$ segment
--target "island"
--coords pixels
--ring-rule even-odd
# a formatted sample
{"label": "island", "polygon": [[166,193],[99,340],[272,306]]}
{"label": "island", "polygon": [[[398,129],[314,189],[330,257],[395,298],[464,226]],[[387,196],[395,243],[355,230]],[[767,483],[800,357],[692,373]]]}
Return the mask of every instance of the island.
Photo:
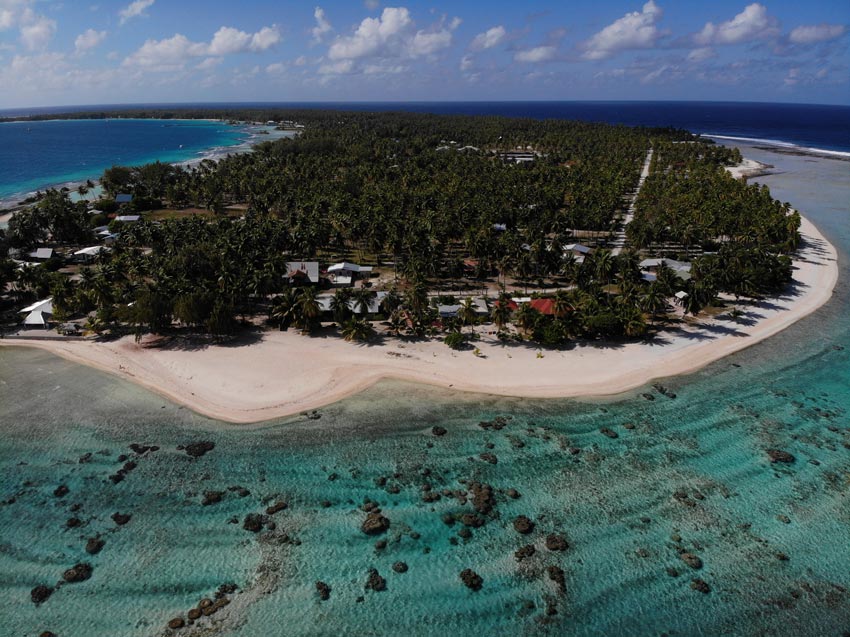
{"label": "island", "polygon": [[256,113],[192,113],[204,117],[256,119],[298,132],[294,137],[260,143],[250,152],[185,167],[162,164],[112,167],[102,174],[98,198],[82,197],[94,184],[82,184],[75,202],[67,190],[47,190],[14,211],[0,245],[0,285],[5,333],[0,345],[33,346],[120,375],[216,419],[244,424],[315,409],[389,377],[475,392],[526,397],[600,396],[624,392],[658,378],[692,371],[770,336],[823,305],[830,298],[838,273],[835,250],[816,228],[788,204],[774,200],[767,188],[745,180],[767,168],[745,160],[740,153],[684,131],[523,119],[300,110]]}

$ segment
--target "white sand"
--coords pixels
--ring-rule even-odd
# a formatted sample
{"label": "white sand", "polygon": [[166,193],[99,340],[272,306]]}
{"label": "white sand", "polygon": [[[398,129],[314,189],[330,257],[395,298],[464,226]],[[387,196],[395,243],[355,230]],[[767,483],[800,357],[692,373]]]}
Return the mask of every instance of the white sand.
{"label": "white sand", "polygon": [[543,358],[537,356],[538,349],[530,344],[504,346],[492,336],[481,337],[479,358],[470,351],[454,352],[438,340],[404,342],[393,338],[369,347],[345,342],[338,336],[308,338],[295,332],[266,332],[260,342],[239,347],[211,347],[193,351],[141,347],[130,337],[109,343],[70,341],[48,342],[16,340],[0,341],[2,345],[40,347],[65,358],[99,368],[149,388],[196,411],[224,421],[245,423],[282,417],[326,405],[365,388],[384,378],[395,378],[473,392],[524,397],[564,397],[613,395],[639,386],[655,378],[687,373],[767,338],[809,314],[829,300],[839,272],[834,247],[804,218],[801,230],[805,243],[795,262],[796,296],[786,296],[762,306],[745,307],[747,324],[739,324],[726,317],[697,321],[687,319],[681,330],[662,333],[655,342],[616,343],[610,346],[580,345],[563,350],[542,350]]}
{"label": "white sand", "polygon": [[737,179],[763,175],[769,173],[772,168],[770,165],[751,159],[744,158],[740,164],[726,168],[732,176]]}

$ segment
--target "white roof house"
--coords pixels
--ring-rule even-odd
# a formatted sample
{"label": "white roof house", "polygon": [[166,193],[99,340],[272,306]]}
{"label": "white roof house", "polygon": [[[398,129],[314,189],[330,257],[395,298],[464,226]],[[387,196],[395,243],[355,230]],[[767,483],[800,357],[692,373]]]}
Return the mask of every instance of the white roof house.
{"label": "white roof house", "polygon": [[22,323],[26,326],[35,326],[46,327],[53,313],[52,296],[24,308],[19,312],[27,314]]}
{"label": "white roof house", "polygon": [[345,272],[354,273],[371,273],[374,267],[370,266],[362,266],[357,264],[346,262],[342,262],[331,265],[328,269],[329,273]]}
{"label": "white roof house", "polygon": [[32,252],[28,253],[28,257],[36,259],[45,260],[52,258],[54,251],[52,248],[48,248],[42,247],[43,248],[38,248]]}
{"label": "white roof house", "polygon": [[677,292],[676,292],[674,296],[679,300],[683,300],[689,296],[687,292],[681,290]]}
{"label": "white roof house", "polygon": [[26,326],[35,326],[46,327],[50,317],[50,313],[39,311],[35,311],[28,314],[25,318],[23,324]]}
{"label": "white roof house", "polygon": [[565,251],[567,251],[584,255],[590,253],[591,248],[577,243],[573,243],[565,246]]}
{"label": "white roof house", "polygon": [[111,249],[105,246],[100,245],[84,248],[73,253],[75,256],[94,257],[102,251],[108,251]]}
{"label": "white roof house", "polygon": [[292,279],[301,276],[306,276],[306,279],[311,283],[319,283],[319,266],[318,262],[291,261],[293,262],[287,262],[288,278]]}
{"label": "white roof house", "polygon": [[116,221],[127,223],[137,222],[141,219],[141,215],[119,215],[115,217]]}
{"label": "white roof house", "polygon": [[[368,314],[376,314],[380,312],[380,305],[382,301],[388,294],[386,291],[378,291],[369,303],[368,310]],[[331,312],[331,305],[334,295],[328,294],[316,296],[316,298],[321,312]],[[351,311],[356,314],[362,314],[362,311],[355,299],[348,300],[348,306]]]}
{"label": "white roof house", "polygon": [[690,272],[691,268],[691,263],[687,262],[683,262],[671,259],[663,258],[654,258],[650,259],[645,259],[639,263],[639,267],[642,269],[651,269],[660,267],[663,264],[678,272]]}
{"label": "white roof house", "polygon": [[45,312],[49,314],[53,313],[52,297],[48,297],[48,298],[34,303],[20,310],[20,313]]}
{"label": "white roof house", "polygon": [[453,304],[451,305],[439,305],[437,309],[441,317],[445,318],[456,317],[458,313],[462,306],[459,304]]}

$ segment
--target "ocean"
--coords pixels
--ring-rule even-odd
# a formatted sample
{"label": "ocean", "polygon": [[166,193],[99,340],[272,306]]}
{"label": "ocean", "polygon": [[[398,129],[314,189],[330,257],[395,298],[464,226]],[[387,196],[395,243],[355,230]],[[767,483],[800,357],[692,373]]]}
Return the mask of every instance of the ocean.
{"label": "ocean", "polygon": [[[307,416],[245,426],[216,423],[123,380],[34,350],[0,348],[0,568],[2,585],[0,636],[38,635],[47,629],[61,636],[255,635],[771,635],[844,635],[850,625],[850,292],[846,275],[850,242],[850,164],[835,158],[788,154],[787,149],[744,144],[743,155],[773,165],[775,174],[756,179],[810,218],[838,249],[841,273],[833,299],[816,313],[763,342],[687,376],[662,380],[675,399],[647,387],[605,400],[524,400],[472,395],[389,381]],[[178,633],[165,626],[226,584],[236,585],[228,606]],[[38,606],[29,599],[34,586],[55,586],[65,570],[83,561],[93,566],[89,580],[62,585]],[[371,537],[360,530],[372,501],[391,522],[386,534]],[[247,517],[279,502],[286,503],[259,534],[243,528]],[[480,518],[456,519],[474,513],[475,482],[493,487]],[[210,441],[215,447],[199,458],[187,455],[185,444]],[[796,457],[791,464],[770,463],[767,449],[783,449]],[[472,591],[459,578],[466,568],[482,576],[481,589]],[[366,589],[372,568],[384,579],[386,591]],[[529,534],[518,533],[513,521],[524,514],[535,524]],[[85,545],[94,536],[105,542],[97,555],[86,554]],[[695,570],[679,556],[682,551],[698,556],[703,564]],[[135,442],[160,447],[138,456],[129,446]],[[221,492],[221,501],[204,506],[204,493]],[[319,599],[317,581],[331,587],[327,602]],[[111,519],[115,512],[132,516],[123,526]],[[126,477],[115,484],[109,478],[124,466]],[[704,580],[710,592],[694,590],[694,579]],[[599,432],[606,427],[618,432],[615,440]]]}
{"label": "ocean", "polygon": [[0,123],[0,207],[11,205],[37,190],[52,186],[73,185],[88,179],[97,180],[106,168],[116,165],[139,165],[156,161],[171,163],[194,162],[206,158],[214,159],[227,153],[242,150],[270,136],[259,133],[267,127],[234,126],[212,121],[146,120],[141,119],[110,119],[106,120],[56,120],[29,122]]}

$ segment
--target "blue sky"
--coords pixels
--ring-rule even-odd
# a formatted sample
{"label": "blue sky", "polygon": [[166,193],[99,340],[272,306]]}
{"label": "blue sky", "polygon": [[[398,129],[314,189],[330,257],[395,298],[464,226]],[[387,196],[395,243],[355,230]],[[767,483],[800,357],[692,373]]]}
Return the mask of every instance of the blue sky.
{"label": "blue sky", "polygon": [[378,0],[339,0],[314,3],[269,1],[123,0],[0,0],[0,108],[107,103],[218,101],[573,100],[739,100],[850,104],[850,2],[846,0],[768,0],[756,3],[735,0],[561,1],[382,2]]}

